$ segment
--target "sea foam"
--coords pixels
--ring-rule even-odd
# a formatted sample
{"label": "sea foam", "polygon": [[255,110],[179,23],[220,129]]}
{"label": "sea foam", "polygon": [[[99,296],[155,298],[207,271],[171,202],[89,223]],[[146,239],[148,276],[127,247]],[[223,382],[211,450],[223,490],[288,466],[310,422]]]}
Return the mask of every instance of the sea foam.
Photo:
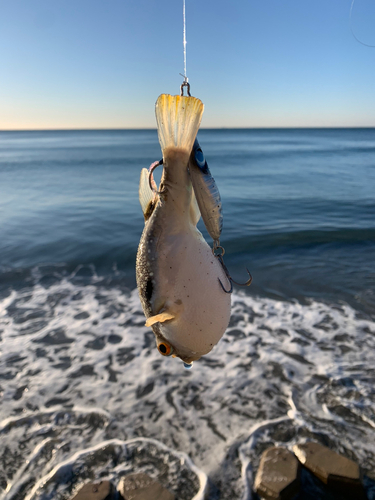
{"label": "sea foam", "polygon": [[224,337],[211,353],[195,363],[192,370],[186,371],[179,360],[161,357],[156,348],[153,333],[147,328],[136,290],[130,291],[93,275],[84,282],[74,274],[45,283],[37,276],[28,288],[12,292],[0,301],[0,433],[2,445],[0,456],[5,466],[0,472],[0,486],[3,490],[2,498],[67,498],[84,481],[108,477],[113,480],[128,472],[145,471],[160,479],[183,500],[199,499],[207,488],[207,475],[212,498],[250,498],[252,479],[261,451],[269,445],[282,444],[290,448],[296,441],[317,440],[357,460],[366,470],[375,468],[375,423],[372,409],[375,402],[375,322],[359,314],[347,304],[330,304],[311,300],[305,304],[233,293],[231,322]]}

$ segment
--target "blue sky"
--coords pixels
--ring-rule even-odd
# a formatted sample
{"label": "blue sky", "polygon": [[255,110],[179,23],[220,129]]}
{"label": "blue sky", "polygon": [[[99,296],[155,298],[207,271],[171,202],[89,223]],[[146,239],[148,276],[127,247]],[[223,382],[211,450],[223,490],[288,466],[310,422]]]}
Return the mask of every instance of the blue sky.
{"label": "blue sky", "polygon": [[[0,0],[0,129],[101,128],[128,128],[155,127],[154,104],[160,93],[178,94],[183,69],[182,26],[182,0]],[[187,71],[193,94],[206,104],[202,127],[375,126],[375,49],[358,44],[350,32],[349,13],[352,0],[215,0],[186,0],[187,32]],[[356,0],[353,9],[353,30],[364,43],[375,44],[375,2],[371,0]]]}

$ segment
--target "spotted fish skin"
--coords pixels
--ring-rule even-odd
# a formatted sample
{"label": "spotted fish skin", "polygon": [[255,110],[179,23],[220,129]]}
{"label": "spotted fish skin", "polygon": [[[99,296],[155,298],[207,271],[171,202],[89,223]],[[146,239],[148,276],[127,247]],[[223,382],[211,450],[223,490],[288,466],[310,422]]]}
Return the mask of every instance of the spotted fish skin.
{"label": "spotted fish skin", "polygon": [[[160,234],[159,219],[156,215],[151,221],[151,224],[146,222],[147,226],[144,230],[142,234],[137,253],[136,262],[136,278],[138,290],[143,310],[147,319],[155,314],[152,300],[155,295],[157,284],[155,278],[157,270],[157,238]],[[157,323],[151,327],[156,337],[162,341],[159,323]],[[157,210],[154,209],[153,213],[157,215]]]}
{"label": "spotted fish skin", "polygon": [[[145,226],[138,249],[136,267],[137,282],[142,306],[147,320],[146,325],[151,327],[154,332],[159,351],[163,355],[172,354],[182,359],[186,363],[190,363],[210,351],[223,335],[228,324],[230,315],[230,296],[221,289],[219,278],[224,284],[227,278],[217,258],[213,256],[211,249],[196,227],[199,216],[188,168],[189,160],[203,110],[203,105],[199,100],[191,97],[161,95],[157,101],[156,110],[159,138],[163,154],[163,172],[160,186],[156,195],[147,187],[148,183],[147,171],[141,174],[140,201],[145,214]],[[154,207],[150,214],[150,206]]]}

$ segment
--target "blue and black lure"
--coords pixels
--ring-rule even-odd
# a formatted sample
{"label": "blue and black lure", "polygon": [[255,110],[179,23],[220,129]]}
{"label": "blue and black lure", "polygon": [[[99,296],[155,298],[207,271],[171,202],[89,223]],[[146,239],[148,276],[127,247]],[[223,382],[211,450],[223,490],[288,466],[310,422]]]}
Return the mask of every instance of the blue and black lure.
{"label": "blue and black lure", "polygon": [[224,263],[223,257],[225,252],[224,248],[220,244],[220,239],[223,223],[222,206],[220,194],[215,181],[211,173],[201,148],[197,139],[194,143],[189,163],[189,171],[194,191],[204,224],[209,234],[213,240],[213,253],[219,260],[230,284],[229,290],[226,290],[219,278],[219,282],[225,293],[232,293],[234,283],[240,286],[249,286],[252,281],[252,276],[248,270],[249,279],[243,284],[237,282],[232,279],[227,268]]}
{"label": "blue and black lure", "polygon": [[220,194],[215,181],[210,171],[205,157],[197,139],[195,140],[189,163],[189,171],[194,191],[203,221],[208,232],[214,242],[214,248],[220,247],[220,239],[223,223],[222,206]]}

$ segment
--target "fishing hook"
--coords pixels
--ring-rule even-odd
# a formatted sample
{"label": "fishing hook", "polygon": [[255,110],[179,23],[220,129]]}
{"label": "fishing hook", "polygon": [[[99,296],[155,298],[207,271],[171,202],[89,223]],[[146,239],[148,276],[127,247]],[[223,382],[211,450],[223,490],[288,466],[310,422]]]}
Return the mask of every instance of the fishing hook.
{"label": "fishing hook", "polygon": [[[224,262],[223,258],[225,251],[223,247],[219,245],[219,240],[215,240],[213,247],[213,253],[220,263],[230,284],[230,289],[226,290],[220,279],[218,278],[221,287],[225,293],[231,294],[233,291],[233,283],[239,286],[250,286],[252,281],[252,277],[248,269],[246,268],[249,278],[245,283],[238,283],[231,277],[229,272]],[[221,253],[215,253],[218,249]]]}
{"label": "fishing hook", "polygon": [[163,159],[159,160],[161,161],[157,161],[151,164],[151,165],[149,168],[149,186],[152,191],[156,194],[160,195],[161,194],[157,189],[157,187],[155,182],[153,178],[153,172],[158,166],[163,164]]}

